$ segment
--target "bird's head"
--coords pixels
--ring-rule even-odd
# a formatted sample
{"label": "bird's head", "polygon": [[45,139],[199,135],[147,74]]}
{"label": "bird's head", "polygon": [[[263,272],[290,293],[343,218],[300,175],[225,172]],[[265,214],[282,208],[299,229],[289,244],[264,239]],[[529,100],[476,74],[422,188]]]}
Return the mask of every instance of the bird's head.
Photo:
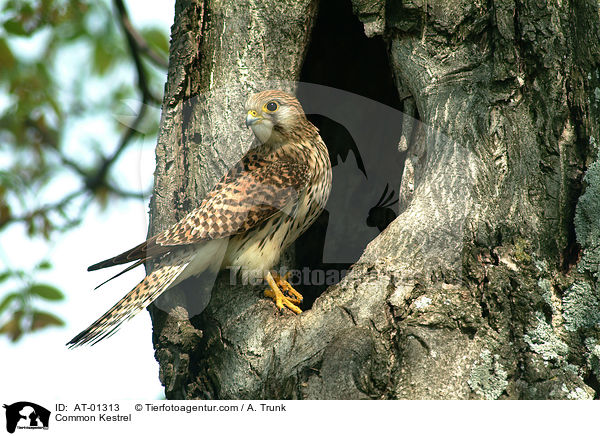
{"label": "bird's head", "polygon": [[278,90],[267,90],[252,95],[247,101],[245,107],[246,115],[246,126],[251,128],[255,135],[261,143],[274,143],[285,140],[290,133],[295,131],[298,126],[307,122],[303,109],[297,99],[293,96],[285,92]]}

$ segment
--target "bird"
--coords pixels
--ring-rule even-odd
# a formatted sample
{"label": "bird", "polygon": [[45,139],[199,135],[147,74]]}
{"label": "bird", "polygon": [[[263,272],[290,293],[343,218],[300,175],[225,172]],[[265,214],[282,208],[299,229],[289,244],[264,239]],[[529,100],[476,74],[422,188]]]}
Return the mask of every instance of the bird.
{"label": "bird", "polygon": [[113,257],[90,266],[88,271],[135,262],[109,280],[151,260],[154,267],[141,282],[96,321],[69,341],[66,345],[71,348],[86,344],[93,345],[115,333],[121,325],[148,306],[162,294],[188,278],[210,271],[217,272],[226,268],[237,268],[243,276],[259,270],[267,285],[264,296],[271,298],[279,311],[283,313],[286,308],[296,314],[301,313],[302,295],[287,282],[286,278],[271,270],[282,254],[316,219],[325,208],[332,185],[332,173],[328,150],[317,129],[308,119],[298,99],[291,94],[280,90],[266,90],[249,96],[245,105],[245,124],[255,134],[251,146],[237,164],[232,167],[206,196],[198,207],[191,211],[175,224],[133,248]]}

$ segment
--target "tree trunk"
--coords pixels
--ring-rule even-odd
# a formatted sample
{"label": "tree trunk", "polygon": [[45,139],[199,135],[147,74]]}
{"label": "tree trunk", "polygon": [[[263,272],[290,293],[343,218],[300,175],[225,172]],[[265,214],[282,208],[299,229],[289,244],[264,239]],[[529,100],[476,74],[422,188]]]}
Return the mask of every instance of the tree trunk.
{"label": "tree trunk", "polygon": [[[398,217],[369,244],[348,275],[325,291],[303,315],[277,314],[273,304],[262,297],[259,287],[229,284],[229,271],[217,278],[208,307],[199,315],[190,298],[196,281],[166,295],[151,310],[160,376],[168,399],[218,398],[345,399],[376,398],[442,399],[593,398],[600,394],[600,298],[598,291],[600,217],[600,164],[594,162],[598,151],[600,87],[598,2],[576,0],[553,5],[532,0],[452,1],[398,1],[354,0],[352,6],[368,37],[385,41],[393,78],[404,111],[421,122],[403,124],[399,148],[406,155]],[[271,87],[268,80],[300,81],[313,25],[320,12],[317,0],[204,1],[177,0],[170,59],[158,145],[154,195],[151,205],[151,235],[170,225],[196,205],[232,163],[236,162],[250,144],[250,133],[244,130],[242,106],[248,93]]]}

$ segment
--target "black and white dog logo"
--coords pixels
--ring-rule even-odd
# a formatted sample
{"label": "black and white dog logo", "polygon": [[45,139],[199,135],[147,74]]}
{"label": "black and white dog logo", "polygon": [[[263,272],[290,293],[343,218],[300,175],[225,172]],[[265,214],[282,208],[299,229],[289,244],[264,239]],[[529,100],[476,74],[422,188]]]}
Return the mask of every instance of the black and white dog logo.
{"label": "black and white dog logo", "polygon": [[49,424],[49,420],[51,412],[45,408],[34,403],[22,401],[24,402],[18,402],[11,405],[4,405],[6,416],[6,428],[9,433],[13,433],[17,429],[47,429]]}

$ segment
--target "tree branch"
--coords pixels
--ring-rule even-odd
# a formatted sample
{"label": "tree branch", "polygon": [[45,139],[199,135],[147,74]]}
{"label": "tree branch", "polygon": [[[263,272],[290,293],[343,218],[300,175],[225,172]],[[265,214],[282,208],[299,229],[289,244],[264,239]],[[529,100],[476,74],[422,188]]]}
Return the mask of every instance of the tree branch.
{"label": "tree branch", "polygon": [[139,40],[142,37],[134,31],[129,18],[128,13],[122,0],[114,0],[114,3],[117,10],[117,17],[122,28],[125,34],[129,49],[131,55],[137,72],[138,86],[141,92],[144,103],[148,104],[150,101],[157,104],[161,104],[161,100],[153,95],[149,89],[147,77],[140,54],[143,50],[143,46],[139,46]]}
{"label": "tree branch", "polygon": [[132,24],[121,0],[116,0],[115,3],[119,12],[121,24],[124,30],[132,39],[135,44],[137,51],[141,53],[157,66],[166,70],[168,67],[168,61],[162,56],[150,47],[144,38],[139,33]]}
{"label": "tree branch", "polygon": [[138,192],[125,190],[119,187],[110,184],[106,186],[110,192],[124,198],[128,198],[144,200],[150,196],[150,192]]}
{"label": "tree branch", "polygon": [[[150,102],[160,104],[160,99],[153,95],[149,87],[147,74],[144,68],[140,52],[147,52],[148,47],[146,43],[140,44],[141,37],[133,28],[129,18],[128,13],[122,0],[115,0],[114,4],[117,11],[117,17],[125,35],[128,46],[137,74],[137,79],[138,87],[142,95],[142,100],[139,107],[138,114],[132,124],[128,126],[122,137],[115,151],[110,157],[104,158],[97,172],[92,176],[86,178],[86,186],[93,191],[102,185],[108,187],[105,181],[106,176],[110,168],[128,145],[130,141],[137,132],[137,130],[146,113],[146,107]],[[119,192],[119,190],[113,190],[113,192]]]}

